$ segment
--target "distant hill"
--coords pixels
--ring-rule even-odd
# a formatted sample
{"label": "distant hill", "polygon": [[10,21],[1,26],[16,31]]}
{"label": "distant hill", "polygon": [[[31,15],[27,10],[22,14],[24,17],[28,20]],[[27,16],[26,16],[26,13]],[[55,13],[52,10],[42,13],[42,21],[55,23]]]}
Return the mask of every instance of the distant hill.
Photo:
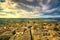
{"label": "distant hill", "polygon": [[53,21],[57,20],[55,21],[60,21],[60,18],[0,18],[0,23],[5,23],[16,22],[25,21],[32,20],[36,20],[45,21],[43,20],[49,21],[49,20]]}

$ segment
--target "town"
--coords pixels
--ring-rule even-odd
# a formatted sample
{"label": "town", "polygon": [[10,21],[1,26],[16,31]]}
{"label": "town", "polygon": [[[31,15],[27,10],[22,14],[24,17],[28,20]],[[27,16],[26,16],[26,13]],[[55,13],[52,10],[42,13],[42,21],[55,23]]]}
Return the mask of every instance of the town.
{"label": "town", "polygon": [[36,21],[31,22],[27,21],[29,22],[20,22],[12,23],[4,24],[0,24],[0,40],[60,40],[60,22],[56,21],[58,22],[51,21],[49,22],[44,21],[46,22],[43,21],[41,22],[34,22]]}

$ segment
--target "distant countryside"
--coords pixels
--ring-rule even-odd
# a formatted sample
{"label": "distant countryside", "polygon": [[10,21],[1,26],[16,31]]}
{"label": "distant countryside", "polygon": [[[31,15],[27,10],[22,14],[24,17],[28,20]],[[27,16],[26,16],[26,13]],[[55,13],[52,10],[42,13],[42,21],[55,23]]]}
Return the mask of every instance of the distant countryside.
{"label": "distant countryside", "polygon": [[0,18],[0,40],[60,40],[60,21],[54,20],[46,20],[44,19],[45,20],[39,19],[18,19],[20,18],[16,19],[11,19],[7,18],[9,19]]}

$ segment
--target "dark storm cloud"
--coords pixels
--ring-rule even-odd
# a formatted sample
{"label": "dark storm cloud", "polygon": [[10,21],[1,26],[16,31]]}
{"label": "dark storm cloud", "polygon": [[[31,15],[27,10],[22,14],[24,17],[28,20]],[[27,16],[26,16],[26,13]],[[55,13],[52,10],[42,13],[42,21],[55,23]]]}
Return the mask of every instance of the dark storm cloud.
{"label": "dark storm cloud", "polygon": [[[27,4],[28,6],[36,7],[36,6],[39,7],[36,11],[39,11],[40,10],[40,12],[38,12],[40,14],[40,12],[42,11],[44,15],[52,15],[53,16],[53,15],[60,15],[60,9],[59,9],[60,7],[59,7],[60,6],[60,0],[52,0],[47,4],[47,0],[43,0],[43,6],[41,4],[38,4],[41,3],[41,0],[40,1],[39,0],[33,0],[32,2],[26,0],[12,0],[13,2],[18,3],[19,6],[18,6],[19,8],[21,7],[23,9],[28,11],[34,11],[34,9],[36,9],[36,8],[30,8],[30,7],[27,7]],[[45,11],[43,12],[42,8],[43,9],[43,7],[46,5],[48,7],[47,12]],[[21,4],[21,3],[25,4],[25,6]],[[56,10],[57,7],[57,10]],[[47,5],[46,4],[47,4]],[[58,7],[59,7],[59,8]],[[59,9],[59,10],[58,10]]]}
{"label": "dark storm cloud", "polygon": [[[47,5],[47,8],[49,6],[49,9],[55,8],[58,7],[60,5],[60,0],[52,0],[48,3],[48,0],[43,0],[41,5],[41,0],[33,0],[32,2],[26,0],[12,0],[13,2],[18,3],[19,6],[18,7],[20,7],[22,4],[21,3],[25,4],[25,5],[28,5],[33,7],[36,7],[37,6],[41,8],[43,7],[43,5]],[[26,7],[27,9],[29,9],[29,7],[23,5],[23,8]],[[42,4],[44,4],[42,5]],[[48,5],[47,5],[48,4]]]}
{"label": "dark storm cloud", "polygon": [[[28,5],[37,6],[41,6],[38,4],[42,1],[40,0],[33,0],[32,2],[25,0],[12,0],[12,1],[20,4],[21,3]],[[60,1],[60,0],[51,0],[49,4],[49,5],[53,5],[52,6],[54,5],[57,6]],[[48,0],[43,0],[43,2],[42,0],[43,4],[46,4]]]}
{"label": "dark storm cloud", "polygon": [[33,8],[28,7],[22,4],[20,4],[16,7],[18,8],[22,8],[20,9],[26,10],[30,12],[33,11]]}
{"label": "dark storm cloud", "polygon": [[[60,17],[60,9],[59,9],[60,8],[59,6],[60,6],[60,0],[48,0],[48,1],[47,0],[44,0],[42,1],[42,0],[33,0],[32,2],[31,0],[6,0],[4,3],[1,3],[1,8],[0,8],[0,12],[1,14],[6,14],[7,15],[6,17],[8,17],[9,16],[10,17],[10,16],[13,16],[15,18],[15,15],[16,17],[21,17],[22,16],[22,17],[25,17],[26,16],[26,17],[34,17],[35,18],[35,17],[39,17],[39,18],[50,18],[51,17],[51,18],[54,17],[55,18],[55,17]],[[58,14],[59,16],[57,16]],[[48,1],[50,1],[48,2]],[[10,10],[11,9],[11,11]],[[17,11],[15,12],[15,11]],[[12,14],[10,15],[10,14]],[[23,15],[25,15],[23,16]],[[2,8],[3,8],[3,9]],[[59,10],[58,10],[59,9]],[[8,15],[7,14],[8,14]],[[13,15],[12,15],[13,14]],[[54,15],[54,16],[53,15]]]}
{"label": "dark storm cloud", "polygon": [[33,2],[32,2],[25,0],[11,0],[17,3],[23,3],[27,5],[31,5],[36,6],[38,5],[38,0],[33,0]]}

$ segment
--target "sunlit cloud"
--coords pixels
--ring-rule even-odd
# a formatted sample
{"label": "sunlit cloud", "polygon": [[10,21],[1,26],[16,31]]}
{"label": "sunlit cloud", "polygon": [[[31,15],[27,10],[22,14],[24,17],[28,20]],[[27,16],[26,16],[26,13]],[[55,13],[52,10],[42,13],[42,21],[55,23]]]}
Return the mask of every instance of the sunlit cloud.
{"label": "sunlit cloud", "polygon": [[[54,16],[52,15],[55,11],[58,11],[59,12],[60,9],[59,9],[60,7],[56,7],[59,2],[58,0],[48,0],[44,2],[44,0],[19,0],[17,1],[17,0],[5,0],[5,2],[0,2],[0,18],[45,18],[46,17],[46,18],[50,18],[51,17],[52,18],[52,17],[60,17],[60,16],[57,15],[55,15]],[[48,14],[48,15],[45,15],[45,14]],[[49,15],[50,13],[51,15]],[[57,12],[56,13],[58,14]],[[44,2],[44,3],[43,2]],[[52,6],[53,5],[53,6]],[[54,7],[54,8],[53,7]],[[56,7],[56,8],[55,7]]]}

